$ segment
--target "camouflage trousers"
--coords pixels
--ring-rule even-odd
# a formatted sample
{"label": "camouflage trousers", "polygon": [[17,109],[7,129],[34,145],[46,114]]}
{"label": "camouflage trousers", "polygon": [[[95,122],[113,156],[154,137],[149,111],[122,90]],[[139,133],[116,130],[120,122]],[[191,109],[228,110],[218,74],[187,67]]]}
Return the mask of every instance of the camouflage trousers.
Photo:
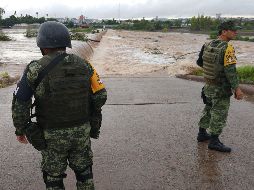
{"label": "camouflage trousers", "polygon": [[[84,125],[77,127],[62,129],[45,129],[44,133],[47,145],[47,149],[42,151],[42,161],[41,166],[44,176],[44,182],[51,184],[62,182],[68,165],[75,173],[79,172],[79,174],[83,175],[87,175],[87,168],[92,168],[92,154],[90,136],[90,130],[91,128],[89,123],[84,124]],[[77,190],[94,190],[94,186],[92,177],[88,177],[90,178],[82,181],[77,180],[76,187],[77,185]],[[63,187],[47,187],[47,190],[61,190],[65,189],[63,184]]]}
{"label": "camouflage trousers", "polygon": [[230,96],[223,94],[223,90],[219,87],[210,85],[206,85],[204,89],[205,94],[207,99],[207,103],[202,113],[201,119],[200,119],[199,123],[199,127],[202,128],[209,129],[210,133],[213,135],[219,135],[221,134],[223,129],[226,125],[227,117],[230,104]]}

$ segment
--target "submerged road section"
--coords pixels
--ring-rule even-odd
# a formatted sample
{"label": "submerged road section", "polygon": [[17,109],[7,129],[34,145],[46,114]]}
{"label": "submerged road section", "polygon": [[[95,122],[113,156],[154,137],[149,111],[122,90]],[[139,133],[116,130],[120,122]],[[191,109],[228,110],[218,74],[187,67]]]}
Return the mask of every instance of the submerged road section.
{"label": "submerged road section", "polygon": [[[99,140],[92,140],[92,146],[94,153],[94,163],[93,170],[96,190],[168,190],[172,189],[183,190],[251,190],[254,185],[254,127],[254,119],[253,114],[254,104],[246,101],[237,101],[232,98],[227,125],[221,136],[221,141],[233,149],[232,153],[221,153],[207,149],[207,143],[197,143],[196,138],[198,127],[198,121],[204,106],[200,98],[201,83],[169,77],[109,77],[103,78],[108,91],[108,102],[103,108],[103,122]],[[23,145],[16,142],[11,116],[11,105],[12,93],[15,87],[0,89],[0,144],[0,172],[0,190],[24,190],[45,189],[40,171],[40,153],[28,145]],[[65,182],[67,190],[75,189],[75,179],[72,171],[68,170]]]}

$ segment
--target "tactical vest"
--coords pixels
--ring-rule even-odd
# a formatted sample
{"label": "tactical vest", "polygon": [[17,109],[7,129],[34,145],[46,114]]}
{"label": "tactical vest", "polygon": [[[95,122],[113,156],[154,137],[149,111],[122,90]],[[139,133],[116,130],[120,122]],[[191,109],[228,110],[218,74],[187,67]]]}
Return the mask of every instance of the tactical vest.
{"label": "tactical vest", "polygon": [[222,78],[225,78],[224,67],[224,58],[225,50],[227,46],[227,42],[219,40],[214,40],[207,44],[205,44],[203,55],[202,57],[203,61],[203,64],[204,78],[209,80],[213,80],[217,82],[220,82]]}
{"label": "tactical vest", "polygon": [[[43,80],[41,85],[43,85],[45,89],[45,93],[43,96],[39,97],[35,95],[35,113],[37,121],[39,125],[45,128],[61,128],[72,127],[84,124],[85,122],[89,121],[89,99],[91,91],[90,82],[91,73],[83,60],[77,56],[71,54],[58,64],[47,74]],[[51,60],[44,59],[42,58],[39,62],[39,64],[44,65],[48,64]]]}

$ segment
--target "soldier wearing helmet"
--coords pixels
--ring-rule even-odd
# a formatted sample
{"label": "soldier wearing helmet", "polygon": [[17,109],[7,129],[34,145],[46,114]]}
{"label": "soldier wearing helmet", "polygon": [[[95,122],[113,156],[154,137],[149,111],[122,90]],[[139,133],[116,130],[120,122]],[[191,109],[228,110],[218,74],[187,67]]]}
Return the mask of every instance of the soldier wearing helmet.
{"label": "soldier wearing helmet", "polygon": [[[66,54],[66,47],[72,48],[71,41],[68,29],[62,24],[54,21],[50,21],[42,24],[39,29],[37,39],[37,45],[40,49],[43,57],[36,61],[32,61],[26,68],[14,94],[12,104],[12,113],[13,121],[16,131],[17,140],[21,143],[27,144],[28,140],[37,150],[41,151],[42,157],[41,167],[46,188],[52,190],[60,190],[64,189],[63,180],[66,176],[65,172],[68,165],[75,172],[77,183],[76,182],[77,189],[94,189],[92,166],[93,163],[90,137],[94,138],[98,138],[102,119],[101,108],[105,103],[107,98],[107,94],[104,86],[95,70],[89,62],[74,54]],[[35,109],[35,113],[31,115],[30,111],[34,104]],[[30,119],[33,115],[36,117],[36,123]],[[32,106],[32,97],[34,97],[34,103]]]}
{"label": "soldier wearing helmet", "polygon": [[[239,86],[239,82],[236,70],[236,65],[237,61],[234,48],[232,44],[228,43],[230,40],[234,39],[237,33],[237,28],[233,21],[226,21],[221,23],[218,28],[219,34],[217,39],[205,44],[202,48],[197,61],[197,64],[203,68],[204,74],[204,78],[206,83],[203,89],[203,99],[205,104],[206,104],[199,122],[199,132],[197,138],[198,142],[201,142],[209,140],[208,148],[214,150],[222,152],[231,152],[231,148],[226,146],[219,140],[219,136],[226,125],[227,117],[230,104],[230,96],[234,94],[235,99],[239,100],[243,98],[243,94]],[[211,135],[206,132],[206,128],[210,130]]]}

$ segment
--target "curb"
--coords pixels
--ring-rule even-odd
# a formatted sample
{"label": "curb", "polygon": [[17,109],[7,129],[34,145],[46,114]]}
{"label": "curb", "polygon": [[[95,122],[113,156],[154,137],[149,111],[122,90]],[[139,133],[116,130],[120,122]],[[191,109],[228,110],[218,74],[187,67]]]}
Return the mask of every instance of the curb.
{"label": "curb", "polygon": [[[195,81],[200,82],[204,82],[204,80],[203,76],[187,75],[186,75],[179,74],[175,76],[178,78],[179,78],[187,80]],[[248,84],[240,84],[239,86],[243,92],[244,93],[250,95],[254,95],[254,85]]]}

